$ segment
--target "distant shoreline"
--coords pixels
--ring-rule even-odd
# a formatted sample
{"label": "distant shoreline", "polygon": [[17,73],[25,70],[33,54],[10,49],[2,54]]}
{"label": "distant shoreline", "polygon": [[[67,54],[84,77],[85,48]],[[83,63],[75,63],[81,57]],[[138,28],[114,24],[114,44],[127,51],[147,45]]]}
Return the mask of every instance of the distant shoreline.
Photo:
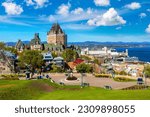
{"label": "distant shoreline", "polygon": [[[84,42],[68,42],[68,45],[74,45],[82,47],[90,47],[88,48],[93,47],[99,47],[97,48],[102,47],[106,46],[111,48],[112,46],[112,48],[123,47],[131,48],[134,47],[150,47],[150,42],[100,42],[90,41],[86,41]],[[15,46],[16,42],[6,42],[5,41],[6,45],[11,46]],[[28,41],[22,41],[26,44],[27,44],[30,42]],[[45,41],[41,43],[47,43]]]}

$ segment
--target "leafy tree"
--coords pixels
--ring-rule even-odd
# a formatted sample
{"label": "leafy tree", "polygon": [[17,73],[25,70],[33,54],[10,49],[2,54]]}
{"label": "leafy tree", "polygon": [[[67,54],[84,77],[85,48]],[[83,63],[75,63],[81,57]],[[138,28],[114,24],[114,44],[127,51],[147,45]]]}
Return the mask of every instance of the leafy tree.
{"label": "leafy tree", "polygon": [[5,43],[1,42],[0,43],[0,50],[5,48]]}
{"label": "leafy tree", "polygon": [[57,57],[59,55],[57,53],[53,52],[52,53],[53,58]]}
{"label": "leafy tree", "polygon": [[93,71],[93,69],[91,65],[83,63],[82,63],[78,65],[77,65],[76,69],[78,73],[89,73]]}
{"label": "leafy tree", "polygon": [[56,73],[56,72],[59,73],[63,72],[64,70],[60,67],[54,64],[53,63],[51,72]]}
{"label": "leafy tree", "polygon": [[70,62],[73,61],[78,58],[78,55],[76,51],[71,49],[65,49],[67,50],[63,51],[62,56],[66,62]]}
{"label": "leafy tree", "polygon": [[6,43],[0,42],[0,51],[2,49],[7,51],[11,51],[9,52],[13,53],[17,55],[18,54],[16,49],[13,47],[8,47],[4,44]]}
{"label": "leafy tree", "polygon": [[144,68],[144,72],[146,77],[150,77],[150,65],[145,65]]}
{"label": "leafy tree", "polygon": [[120,71],[119,74],[122,75],[127,75],[129,74],[124,71]]}
{"label": "leafy tree", "polygon": [[94,61],[94,63],[99,65],[100,64],[99,60],[95,58]]}
{"label": "leafy tree", "polygon": [[10,51],[10,52],[15,54],[18,55],[18,54],[17,50],[13,47],[5,47],[4,50]]}
{"label": "leafy tree", "polygon": [[19,66],[22,67],[27,67],[27,65],[32,73],[32,75],[33,75],[36,69],[41,68],[44,62],[43,61],[43,57],[41,53],[39,51],[35,50],[28,50],[24,51],[24,52],[20,54],[19,59]]}
{"label": "leafy tree", "polygon": [[92,60],[90,57],[83,55],[81,57],[83,60],[88,61],[88,62]]}

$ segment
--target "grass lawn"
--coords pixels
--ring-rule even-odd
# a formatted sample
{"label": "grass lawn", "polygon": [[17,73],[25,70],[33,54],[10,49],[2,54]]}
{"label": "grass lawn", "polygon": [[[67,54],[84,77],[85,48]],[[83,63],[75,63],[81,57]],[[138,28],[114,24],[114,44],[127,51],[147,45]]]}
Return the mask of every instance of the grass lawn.
{"label": "grass lawn", "polygon": [[4,80],[0,80],[0,99],[3,100],[31,100],[33,99],[38,100],[36,99],[45,100],[150,100],[150,89],[144,90],[107,90],[100,88],[94,87],[90,87],[82,88],[82,89],[78,86],[62,86],[52,83],[51,83],[47,80],[32,80],[20,81],[18,80],[14,81]]}

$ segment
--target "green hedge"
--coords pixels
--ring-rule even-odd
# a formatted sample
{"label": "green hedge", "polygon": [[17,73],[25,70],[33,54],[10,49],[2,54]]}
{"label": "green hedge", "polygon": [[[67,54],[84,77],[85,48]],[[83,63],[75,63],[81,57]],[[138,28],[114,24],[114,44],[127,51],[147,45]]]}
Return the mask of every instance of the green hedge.
{"label": "green hedge", "polygon": [[19,77],[25,77],[25,75],[21,74],[20,75],[16,74],[3,74],[0,76],[1,78],[1,80],[19,80]]}
{"label": "green hedge", "polygon": [[111,76],[110,74],[95,74],[95,77],[108,78],[112,77]]}
{"label": "green hedge", "polygon": [[131,79],[130,77],[120,76],[116,76],[114,79],[114,80],[119,82],[123,82],[136,81],[135,79]]}

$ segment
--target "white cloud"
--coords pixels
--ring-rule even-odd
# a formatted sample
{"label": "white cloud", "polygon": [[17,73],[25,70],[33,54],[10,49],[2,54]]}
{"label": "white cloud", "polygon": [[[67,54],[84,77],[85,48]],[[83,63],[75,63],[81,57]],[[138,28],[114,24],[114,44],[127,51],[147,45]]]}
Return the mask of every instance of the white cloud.
{"label": "white cloud", "polygon": [[[126,42],[138,42],[149,41],[150,37],[150,35],[145,35],[145,34],[143,35],[133,35],[119,34],[112,35],[110,34],[111,35],[106,34],[108,35],[103,34],[103,35],[90,34],[86,35],[88,34],[73,34],[70,36],[74,37],[78,37],[79,39],[83,39],[78,41],[81,42],[79,41],[83,42],[85,41],[89,41],[93,40],[91,41],[104,42],[119,42],[117,41]],[[138,36],[138,40],[137,37],[137,36]]]}
{"label": "white cloud", "polygon": [[68,15],[70,7],[71,7],[71,4],[67,3],[69,4],[63,4],[58,7],[58,9],[57,14],[64,15]]}
{"label": "white cloud", "polygon": [[150,12],[150,9],[147,9],[148,12]]}
{"label": "white cloud", "polygon": [[[52,22],[56,22],[57,21],[62,23],[69,22],[85,21],[89,20],[90,19],[95,18],[97,15],[102,14],[107,10],[99,10],[93,9],[89,7],[90,8],[84,9],[79,7],[79,8],[74,9],[70,11],[70,9],[69,7],[67,11],[66,10],[62,10],[67,12],[59,12],[59,13],[57,12],[61,10],[57,10],[56,14],[57,13],[58,14],[52,15],[39,17],[38,21],[39,20]],[[68,6],[71,7],[71,5]]]}
{"label": "white cloud", "polygon": [[31,0],[25,0],[25,1],[27,5],[27,6],[34,5],[34,2]]}
{"label": "white cloud", "polygon": [[150,33],[150,24],[149,24],[145,31],[148,33]]}
{"label": "white cloud", "polygon": [[95,17],[99,14],[105,13],[103,12],[105,11],[101,10],[100,11],[89,8],[85,10],[79,14],[74,14],[74,12],[72,12],[76,10],[73,10],[69,12],[68,10],[67,15],[58,14],[56,15],[51,15],[47,17],[43,17],[41,18],[40,16],[40,20],[47,20],[51,22],[57,22],[55,21],[64,22],[70,22],[81,21],[88,20]]}
{"label": "white cloud", "polygon": [[140,13],[139,17],[140,15],[140,18],[143,18],[147,16],[146,13]]}
{"label": "white cloud", "polygon": [[141,4],[137,2],[133,2],[130,4],[125,5],[125,7],[129,9],[134,10],[141,8]]}
{"label": "white cloud", "polygon": [[33,0],[36,2],[37,6],[37,8],[41,8],[44,7],[47,2],[50,2],[47,0]]}
{"label": "white cloud", "polygon": [[2,23],[11,24],[25,26],[33,26],[29,24],[24,22],[17,21],[13,19],[9,16],[1,16],[0,14],[0,22]]}
{"label": "white cloud", "polygon": [[94,0],[95,5],[98,6],[109,6],[110,4],[110,0]]}
{"label": "white cloud", "polygon": [[87,10],[87,14],[92,14],[93,10],[94,9],[88,8]]}
{"label": "white cloud", "polygon": [[116,30],[118,30],[122,29],[122,27],[116,27]]}
{"label": "white cloud", "polygon": [[19,5],[15,4],[17,3],[9,2],[3,2],[2,5],[5,9],[5,12],[9,15],[19,15],[23,12],[23,8]]}
{"label": "white cloud", "polygon": [[84,10],[83,9],[79,7],[80,8],[77,8],[71,12],[74,14],[80,14],[84,12]]}
{"label": "white cloud", "polygon": [[110,8],[109,10],[102,15],[99,15],[92,19],[88,20],[88,25],[93,26],[110,26],[122,24],[125,24],[126,22],[122,17],[118,15],[117,11],[113,8]]}
{"label": "white cloud", "polygon": [[70,23],[72,24],[66,24],[61,26],[65,29],[78,30],[90,30],[94,28],[95,27],[92,27],[86,24],[74,24]]}
{"label": "white cloud", "polygon": [[50,1],[48,0],[25,0],[25,1],[28,7],[29,6],[35,6],[36,9],[44,7],[46,7],[48,2]]}

